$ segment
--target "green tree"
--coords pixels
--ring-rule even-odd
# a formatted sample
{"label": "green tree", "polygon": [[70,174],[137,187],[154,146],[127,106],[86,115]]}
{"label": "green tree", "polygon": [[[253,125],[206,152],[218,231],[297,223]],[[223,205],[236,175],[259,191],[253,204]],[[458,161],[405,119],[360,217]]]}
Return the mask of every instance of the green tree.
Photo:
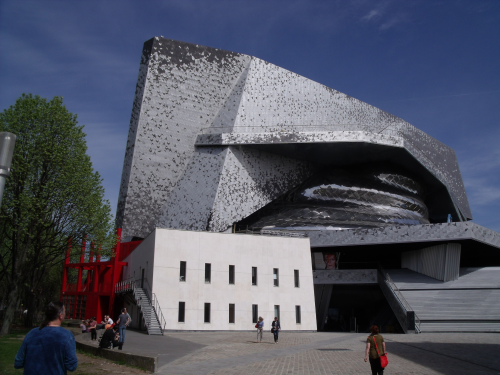
{"label": "green tree", "polygon": [[[27,311],[32,314],[36,304],[34,300],[46,283],[61,279],[54,276],[53,269],[60,269],[65,257],[69,239],[74,239],[79,243],[83,237],[103,247],[103,256],[109,256],[116,237],[112,235],[112,217],[109,202],[105,200],[101,177],[93,169],[87,150],[83,126],[77,126],[77,118],[64,107],[62,97],[55,97],[49,101],[38,96],[23,94],[14,105],[0,113],[0,131],[7,131],[17,135],[10,176],[7,180],[0,216],[0,283],[6,306],[0,335],[8,333],[15,313],[22,301],[30,306]],[[73,251],[80,252],[79,246],[72,246]]]}

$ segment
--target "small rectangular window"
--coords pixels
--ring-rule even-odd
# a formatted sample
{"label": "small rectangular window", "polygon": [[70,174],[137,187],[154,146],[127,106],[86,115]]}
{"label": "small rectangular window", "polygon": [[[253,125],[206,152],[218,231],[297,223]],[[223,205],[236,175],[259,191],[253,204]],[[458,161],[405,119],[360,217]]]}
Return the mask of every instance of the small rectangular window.
{"label": "small rectangular window", "polygon": [[300,287],[299,280],[299,270],[294,270],[294,284],[296,288],[299,288]]}
{"label": "small rectangular window", "polygon": [[229,304],[229,323],[235,323],[235,304]]}
{"label": "small rectangular window", "polygon": [[301,324],[301,307],[298,305],[295,306],[296,318],[296,322],[297,324]]}
{"label": "small rectangular window", "polygon": [[181,261],[180,264],[180,276],[179,280],[182,282],[185,282],[186,280],[186,263],[185,261]]}
{"label": "small rectangular window", "polygon": [[252,285],[257,285],[257,267],[252,267]]}
{"label": "small rectangular window", "polygon": [[229,265],[229,284],[235,284],[235,266],[233,265]]}
{"label": "small rectangular window", "polygon": [[280,320],[280,306],[278,305],[274,305],[274,317],[277,317],[278,319],[279,322]]}
{"label": "small rectangular window", "polygon": [[273,276],[274,286],[277,287],[279,286],[279,270],[276,268],[274,268],[273,271]]}
{"label": "small rectangular window", "polygon": [[185,302],[179,302],[178,315],[178,322],[185,322]]}
{"label": "small rectangular window", "polygon": [[252,321],[253,323],[257,323],[258,321],[258,305],[254,304],[252,306]]}
{"label": "small rectangular window", "polygon": [[205,263],[205,283],[211,283],[211,264],[209,263]]}
{"label": "small rectangular window", "polygon": [[204,306],[204,322],[206,323],[210,323],[210,303],[205,303]]}

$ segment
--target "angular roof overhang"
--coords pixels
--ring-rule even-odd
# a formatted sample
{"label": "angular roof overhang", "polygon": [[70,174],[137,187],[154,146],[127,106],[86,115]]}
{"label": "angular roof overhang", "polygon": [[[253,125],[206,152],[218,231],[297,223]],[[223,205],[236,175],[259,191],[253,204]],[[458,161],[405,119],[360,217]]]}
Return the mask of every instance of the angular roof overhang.
{"label": "angular roof overhang", "polygon": [[309,231],[308,234],[311,244],[311,248],[332,248],[366,246],[377,246],[381,245],[386,247],[393,245],[403,248],[407,250],[428,247],[442,243],[453,242],[457,242],[465,244],[472,242],[479,246],[496,250],[500,250],[500,233],[494,231],[471,222],[454,222],[450,223],[446,223],[419,225],[407,225],[389,226],[366,229],[354,229],[323,231]]}

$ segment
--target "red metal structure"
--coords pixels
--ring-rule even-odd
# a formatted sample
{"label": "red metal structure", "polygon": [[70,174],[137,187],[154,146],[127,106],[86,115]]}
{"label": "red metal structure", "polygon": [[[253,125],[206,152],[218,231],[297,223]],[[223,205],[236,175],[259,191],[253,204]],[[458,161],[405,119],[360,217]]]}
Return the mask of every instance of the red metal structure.
{"label": "red metal structure", "polygon": [[[82,242],[80,254],[80,258],[78,263],[70,263],[70,257],[72,242],[72,238],[68,242],[68,248],[65,260],[61,292],[61,300],[66,307],[66,314],[67,318],[78,319],[87,319],[91,317],[97,317],[99,320],[104,314],[108,314],[113,317],[117,314],[114,310],[115,292],[115,285],[122,277],[123,266],[128,264],[123,261],[142,241],[137,241],[121,243],[121,228],[117,228],[117,234],[118,238],[113,257],[106,261],[101,261],[100,248],[96,252],[92,242],[88,251],[88,260],[85,261],[87,248],[87,244],[85,238]],[[78,277],[76,283],[67,283],[69,269],[78,269]],[[85,269],[87,271],[85,281],[83,278]]]}

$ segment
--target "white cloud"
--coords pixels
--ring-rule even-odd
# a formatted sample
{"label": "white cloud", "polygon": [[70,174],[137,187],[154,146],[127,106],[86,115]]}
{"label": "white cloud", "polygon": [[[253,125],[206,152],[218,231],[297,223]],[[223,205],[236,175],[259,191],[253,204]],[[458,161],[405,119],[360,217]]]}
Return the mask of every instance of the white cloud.
{"label": "white cloud", "polygon": [[360,19],[363,21],[370,21],[372,18],[381,16],[381,12],[377,9],[374,9]]}

